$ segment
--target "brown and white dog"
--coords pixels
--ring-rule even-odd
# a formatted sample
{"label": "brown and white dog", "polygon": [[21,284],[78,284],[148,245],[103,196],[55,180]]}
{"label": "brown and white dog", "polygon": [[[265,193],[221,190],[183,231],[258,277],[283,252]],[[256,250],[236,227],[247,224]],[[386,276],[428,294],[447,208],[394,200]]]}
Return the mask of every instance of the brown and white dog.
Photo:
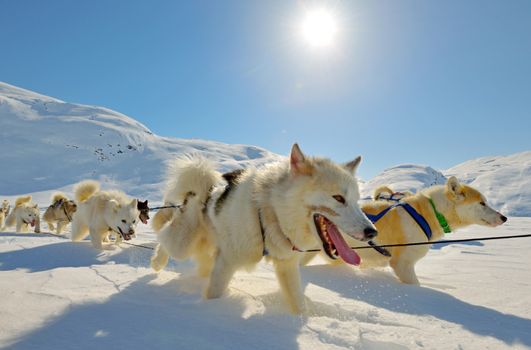
{"label": "brown and white dog", "polygon": [[[436,185],[412,195],[404,197],[402,201],[412,206],[428,223],[432,231],[431,241],[440,240],[445,235],[435,213],[435,209],[444,216],[451,229],[455,230],[474,224],[494,227],[502,224],[507,221],[506,217],[489,206],[485,197],[477,190],[467,185],[461,183],[454,177],[450,177],[445,185]],[[418,246],[396,247],[387,248],[392,257],[387,257],[373,249],[362,249],[356,250],[362,260],[361,267],[384,266],[390,265],[399,279],[404,283],[413,284],[420,284],[415,272],[415,264],[428,253],[430,245],[419,245]],[[413,218],[401,207],[396,207],[388,212],[379,220],[375,224],[379,235],[372,241],[378,245],[397,244],[427,241],[427,236]],[[375,215],[395,203],[382,200],[362,204],[362,210],[366,213]],[[359,246],[368,245],[362,242],[350,240],[350,244]],[[430,203],[430,198],[434,202],[434,207]]]}
{"label": "brown and white dog", "polygon": [[139,210],[140,214],[139,213],[139,218],[143,224],[147,225],[150,218],[149,215],[149,209],[148,200],[143,201],[143,202],[138,199],[137,200],[137,209]]}
{"label": "brown and white dog", "polygon": [[[72,218],[77,209],[77,206],[73,200],[69,200],[64,193],[58,192],[53,194],[51,200],[52,203],[47,209],[43,215],[43,220],[47,222],[50,231],[56,230],[56,234],[61,234],[63,230],[72,220]],[[58,225],[55,228],[54,224]]]}

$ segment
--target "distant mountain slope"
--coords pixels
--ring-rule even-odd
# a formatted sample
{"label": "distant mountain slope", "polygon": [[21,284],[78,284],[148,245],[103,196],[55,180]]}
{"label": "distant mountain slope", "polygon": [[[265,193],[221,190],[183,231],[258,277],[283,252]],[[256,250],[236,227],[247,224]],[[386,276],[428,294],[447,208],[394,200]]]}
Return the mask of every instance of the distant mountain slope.
{"label": "distant mountain slope", "polygon": [[445,176],[454,175],[461,180],[482,191],[490,202],[497,208],[501,209],[505,214],[513,216],[531,216],[531,151],[527,151],[507,156],[485,157],[472,160],[462,163],[444,171]]}
{"label": "distant mountain slope", "polygon": [[372,197],[374,191],[378,186],[385,185],[390,185],[391,189],[395,191],[408,191],[417,192],[418,190],[438,184],[444,184],[446,180],[445,176],[440,172],[428,166],[406,164],[388,168],[372,179],[364,183],[361,187],[362,198]]}
{"label": "distant mountain slope", "polygon": [[244,166],[249,163],[258,163],[277,158],[274,154],[258,147],[241,145],[229,145],[213,141],[187,140],[160,137],[154,134],[145,126],[129,117],[105,108],[68,103],[3,83],[0,84],[0,163],[4,169],[0,178],[0,194],[9,195],[55,189],[77,182],[85,178],[95,178],[111,183],[115,182],[134,194],[142,194],[153,185],[161,182],[165,162],[178,154],[198,152],[219,162],[223,168],[229,169]]}

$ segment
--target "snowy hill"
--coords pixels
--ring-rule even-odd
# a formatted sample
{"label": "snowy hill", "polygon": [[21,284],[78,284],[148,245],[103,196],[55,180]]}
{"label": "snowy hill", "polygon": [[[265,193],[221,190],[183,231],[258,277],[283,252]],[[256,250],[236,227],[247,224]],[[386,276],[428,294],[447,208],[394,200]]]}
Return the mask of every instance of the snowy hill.
{"label": "snowy hill", "polygon": [[105,108],[68,103],[0,82],[0,163],[10,171],[4,171],[0,183],[0,195],[12,195],[61,188],[87,178],[99,179],[111,186],[126,188],[130,194],[148,198],[160,197],[159,191],[164,162],[182,153],[198,152],[219,162],[223,168],[229,169],[270,160],[276,157],[272,153],[254,146],[230,145],[208,141],[166,138],[155,135],[144,125],[124,115]]}
{"label": "snowy hill", "polygon": [[483,192],[491,203],[505,213],[512,216],[531,216],[531,151],[528,151],[508,156],[484,157],[462,163],[443,172],[448,176],[454,175],[462,181],[473,186]]}
{"label": "snowy hill", "polygon": [[386,169],[383,172],[372,179],[364,183],[361,187],[361,197],[364,198],[372,197],[374,189],[382,185],[391,185],[391,189],[395,191],[408,191],[415,192],[421,189],[435,185],[445,183],[446,179],[442,173],[428,166],[414,165],[407,164],[403,165],[400,165]]}

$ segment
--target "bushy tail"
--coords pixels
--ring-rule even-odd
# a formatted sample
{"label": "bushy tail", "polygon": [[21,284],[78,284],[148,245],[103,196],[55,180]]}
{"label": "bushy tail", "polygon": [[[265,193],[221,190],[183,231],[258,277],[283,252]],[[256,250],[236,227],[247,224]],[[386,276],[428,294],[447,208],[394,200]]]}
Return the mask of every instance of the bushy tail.
{"label": "bushy tail", "polygon": [[373,197],[375,200],[380,198],[383,193],[388,193],[386,194],[392,195],[394,192],[386,185],[381,185],[374,190]]}
{"label": "bushy tail", "polygon": [[180,205],[180,209],[164,209],[158,212],[153,219],[152,226],[158,233],[159,245],[155,251],[151,261],[152,267],[157,271],[161,269],[166,265],[169,256],[179,259],[186,259],[191,252],[191,248],[201,235],[203,208],[211,192],[213,186],[222,179],[221,174],[216,171],[212,163],[202,157],[185,157],[176,160],[169,164],[167,175],[167,184],[164,198],[167,205]]}
{"label": "bushy tail", "polygon": [[32,198],[31,194],[26,196],[18,197],[15,202],[15,206],[17,207],[23,204],[31,202]]}
{"label": "bushy tail", "polygon": [[52,194],[51,201],[52,204],[56,203],[60,201],[64,201],[64,202],[68,201],[68,199],[66,195],[62,192],[56,192]]}
{"label": "bushy tail", "polygon": [[[194,206],[202,205],[206,202],[214,185],[221,180],[221,175],[210,161],[200,156],[186,156],[177,159],[168,164],[166,176],[166,187],[164,197],[165,205],[182,205],[186,207],[186,210],[193,210],[197,211],[197,216],[201,214],[202,209]],[[174,209],[161,209],[154,217],[152,221],[152,226],[155,231],[159,231],[172,218]]]}
{"label": "bushy tail", "polygon": [[101,188],[98,182],[93,180],[84,180],[76,185],[74,189],[75,197],[76,202],[80,203],[85,201],[88,199]]}

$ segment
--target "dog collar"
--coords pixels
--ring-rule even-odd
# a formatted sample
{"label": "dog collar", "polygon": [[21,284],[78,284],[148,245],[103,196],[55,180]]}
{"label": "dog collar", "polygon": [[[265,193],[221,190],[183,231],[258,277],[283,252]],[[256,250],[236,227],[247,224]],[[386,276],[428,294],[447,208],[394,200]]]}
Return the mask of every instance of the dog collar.
{"label": "dog collar", "polygon": [[444,215],[437,210],[435,205],[433,201],[429,196],[428,199],[433,209],[437,219],[440,225],[444,232],[445,233],[451,233],[451,229]]}

